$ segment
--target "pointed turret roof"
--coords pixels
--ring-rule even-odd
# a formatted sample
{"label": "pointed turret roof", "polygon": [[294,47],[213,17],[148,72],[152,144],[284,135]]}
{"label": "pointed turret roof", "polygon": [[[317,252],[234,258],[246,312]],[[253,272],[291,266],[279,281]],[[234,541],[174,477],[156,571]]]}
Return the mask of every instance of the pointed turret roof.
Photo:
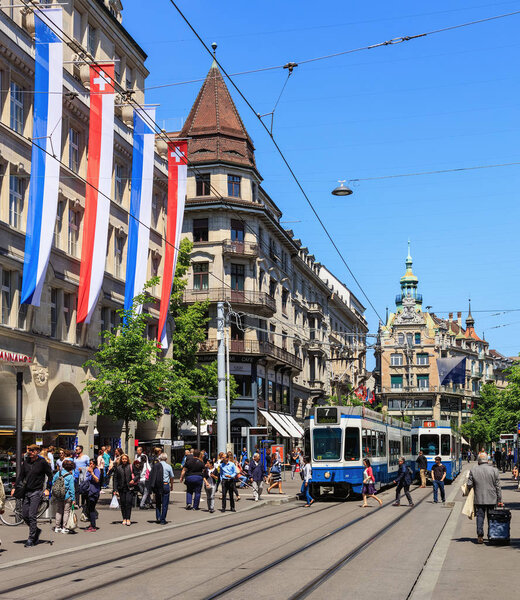
{"label": "pointed turret roof", "polygon": [[197,163],[206,163],[223,162],[256,168],[253,143],[242,121],[217,64],[214,60],[211,67],[180,133],[180,137],[190,138],[188,144],[188,157],[190,162]]}
{"label": "pointed turret roof", "polygon": [[401,284],[405,283],[418,284],[418,278],[413,274],[412,267],[413,263],[412,258],[410,252],[410,241],[408,241],[408,254],[405,262],[406,270],[405,275],[401,279]]}

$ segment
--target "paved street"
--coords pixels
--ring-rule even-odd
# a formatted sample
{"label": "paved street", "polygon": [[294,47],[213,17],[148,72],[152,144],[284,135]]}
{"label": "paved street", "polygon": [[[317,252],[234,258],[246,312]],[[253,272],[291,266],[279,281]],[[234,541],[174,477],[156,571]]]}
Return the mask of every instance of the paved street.
{"label": "paved street", "polygon": [[[460,513],[463,502],[459,481],[447,489],[447,505],[432,504],[431,488],[413,490],[415,507],[392,507],[393,490],[382,492],[383,508],[361,509],[359,501],[315,503],[309,510],[294,498],[298,482],[285,482],[286,497],[268,496],[265,503],[255,504],[248,493],[242,493],[237,513],[209,515],[204,507],[197,513],[183,509],[184,499],[179,486],[172,496],[169,525],[160,529],[152,522],[152,511],[135,511],[136,524],[129,528],[117,524],[118,512],[100,507],[100,531],[96,534],[56,535],[45,525],[42,541],[55,540],[53,546],[43,543],[32,549],[23,548],[22,542],[27,530],[24,526],[0,529],[2,541],[0,594],[2,599],[28,598],[37,595],[39,599],[92,598],[96,593],[138,596],[145,594],[158,598],[278,598],[335,598],[354,597],[422,600],[430,597],[459,598],[462,590],[474,598],[489,598],[499,588],[502,596],[514,597],[517,554],[520,543],[520,526],[513,512],[511,547],[476,546],[475,523]],[[502,475],[505,504],[514,509],[520,505],[510,477]]]}

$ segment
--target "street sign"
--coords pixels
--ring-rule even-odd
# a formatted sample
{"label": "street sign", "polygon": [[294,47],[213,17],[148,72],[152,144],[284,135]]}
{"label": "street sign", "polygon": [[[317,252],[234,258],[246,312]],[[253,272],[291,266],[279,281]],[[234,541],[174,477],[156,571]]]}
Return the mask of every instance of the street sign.
{"label": "street sign", "polygon": [[174,448],[183,448],[184,446],[185,445],[183,440],[174,440],[172,444]]}
{"label": "street sign", "polygon": [[242,427],[241,430],[241,435],[242,437],[253,436],[267,436],[268,434],[268,428],[266,427]]}

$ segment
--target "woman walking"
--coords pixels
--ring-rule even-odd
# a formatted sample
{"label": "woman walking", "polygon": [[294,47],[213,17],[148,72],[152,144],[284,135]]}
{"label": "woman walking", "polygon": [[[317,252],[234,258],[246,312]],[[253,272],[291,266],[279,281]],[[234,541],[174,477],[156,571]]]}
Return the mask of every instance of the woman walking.
{"label": "woman walking", "polygon": [[114,493],[118,496],[123,520],[122,525],[131,526],[131,513],[134,496],[134,491],[138,482],[135,480],[132,468],[127,454],[122,454],[119,465],[114,469]]}
{"label": "woman walking", "polygon": [[184,480],[186,484],[186,510],[199,510],[199,506],[203,480],[204,464],[200,458],[200,451],[196,448],[192,455],[187,455],[185,463],[181,473],[180,480],[181,484]]}
{"label": "woman walking", "polygon": [[212,460],[208,459],[203,473],[204,483],[206,491],[208,509],[210,513],[215,513],[215,499],[216,487],[219,479],[217,470]]}
{"label": "woman walking", "polygon": [[270,471],[270,478],[271,484],[267,490],[268,495],[273,487],[278,487],[279,491],[279,494],[283,494],[282,486],[281,467],[281,462],[278,457],[278,453],[275,453],[272,458],[271,466]]}
{"label": "woman walking", "polygon": [[99,499],[101,488],[101,475],[99,470],[96,465],[96,461],[92,458],[90,459],[86,474],[86,480],[89,481],[89,488],[86,494],[87,504],[87,512],[90,522],[90,526],[85,530],[88,532],[97,532],[96,519],[97,514],[96,511],[96,505]]}
{"label": "woman walking", "polygon": [[74,469],[74,463],[69,460],[65,460],[54,476],[52,482],[52,497],[56,511],[55,514],[55,526],[54,531],[57,533],[69,534],[70,530],[66,527],[69,517],[71,508],[75,501],[75,485],[73,473]]}
{"label": "woman walking", "polygon": [[379,504],[380,507],[383,503],[376,495],[375,480],[372,467],[371,466],[370,459],[366,458],[362,461],[365,467],[363,475],[363,485],[362,489],[363,503],[362,507],[369,507],[367,502],[367,498],[374,498]]}
{"label": "woman walking", "polygon": [[305,494],[306,500],[307,502],[305,506],[310,507],[314,503],[314,499],[310,496],[310,487],[312,479],[312,470],[309,457],[307,457],[302,471],[303,479],[301,490],[301,494]]}
{"label": "woman walking", "polygon": [[140,474],[139,484],[138,485],[141,496],[141,500],[139,508],[141,509],[150,508],[151,497],[149,485],[148,485],[150,473],[150,467],[147,456],[143,453],[141,461],[142,468]]}

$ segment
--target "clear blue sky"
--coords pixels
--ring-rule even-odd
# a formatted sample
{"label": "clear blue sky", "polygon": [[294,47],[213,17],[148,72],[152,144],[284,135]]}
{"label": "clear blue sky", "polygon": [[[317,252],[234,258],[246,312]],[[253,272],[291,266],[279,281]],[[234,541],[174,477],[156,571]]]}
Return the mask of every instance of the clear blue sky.
{"label": "clear blue sky", "polygon": [[[361,182],[354,187],[354,195],[342,199],[329,195],[338,180],[518,161],[519,105],[520,15],[510,17],[404,43],[299,66],[291,77],[276,112],[274,134],[303,185],[378,312],[384,317],[386,307],[392,308],[404,268],[407,240],[411,239],[415,271],[425,303],[441,316],[466,308],[471,296],[477,332],[505,355],[519,354],[520,312],[492,315],[504,309],[520,309],[519,257],[519,166],[438,175]],[[301,60],[495,15],[520,10],[520,2],[486,2],[482,0],[431,3],[372,1],[285,2],[181,0],[180,7],[207,43],[218,42],[218,57],[229,73]],[[205,77],[210,65],[210,58],[167,0],[124,0],[123,24],[148,53],[149,86]],[[283,211],[287,223],[319,259],[346,282],[367,307],[366,313],[371,331],[377,331],[377,318],[324,236],[265,132],[251,112],[232,90],[232,95],[256,147],[257,164],[264,178],[264,186]],[[169,130],[179,130],[201,86],[196,83],[148,91],[146,101],[160,104],[158,119]],[[271,111],[287,75],[285,70],[236,77],[236,82],[260,114]]]}

